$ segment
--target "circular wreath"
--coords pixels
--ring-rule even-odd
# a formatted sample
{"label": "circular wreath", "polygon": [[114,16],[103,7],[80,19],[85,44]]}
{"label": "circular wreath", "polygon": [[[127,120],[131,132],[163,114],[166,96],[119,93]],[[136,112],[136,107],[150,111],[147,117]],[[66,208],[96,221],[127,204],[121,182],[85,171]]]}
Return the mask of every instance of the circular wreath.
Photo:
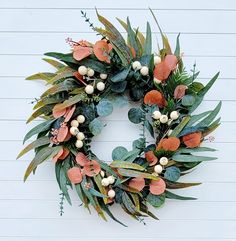
{"label": "circular wreath", "polygon": [[[168,39],[157,24],[161,34],[163,46],[155,55],[152,51],[152,36],[150,26],[147,22],[146,37],[137,29],[131,27],[129,19],[125,22],[118,19],[123,28],[127,31],[127,41],[125,41],[120,32],[104,17],[97,13],[99,21],[104,25],[104,29],[95,27],[87,17],[86,13],[82,12],[83,17],[102,38],[94,44],[84,40],[76,42],[71,39],[66,39],[73,51],[67,54],[51,52],[44,55],[58,59],[60,62],[50,58],[43,59],[57,69],[54,73],[38,73],[27,78],[28,80],[43,79],[51,87],[42,94],[34,107],[35,111],[27,121],[29,122],[40,116],[45,120],[28,132],[24,139],[24,143],[36,134],[36,140],[25,147],[17,158],[34,148],[35,156],[26,170],[24,180],[45,160],[52,159],[55,164],[56,179],[62,192],[61,215],[63,211],[63,202],[64,198],[71,204],[68,188],[74,188],[86,208],[92,205],[101,217],[106,219],[104,212],[117,222],[122,223],[114,217],[109,208],[113,203],[118,203],[124,211],[136,219],[142,221],[144,216],[150,216],[156,219],[155,215],[149,211],[148,204],[159,208],[166,199],[192,200],[192,197],[180,196],[169,190],[198,185],[200,183],[182,183],[177,180],[202,162],[216,158],[195,154],[199,152],[214,151],[214,149],[198,146],[205,140],[207,135],[218,127],[220,119],[215,120],[220,108],[220,102],[214,110],[192,115],[193,111],[199,106],[207,92],[218,77],[218,73],[212,78],[206,86],[197,81],[198,72],[194,69],[190,75],[185,71],[180,50],[179,35],[177,38],[175,51],[172,52]],[[112,114],[114,103],[125,104],[128,99],[141,105],[137,108],[131,108],[128,113],[128,118],[132,123],[141,125],[143,131],[141,137],[133,142],[133,149],[129,151],[124,147],[118,146],[112,152],[112,162],[108,165],[93,153],[90,145],[94,136],[99,135],[104,126],[99,118]],[[146,128],[153,138],[152,143],[148,143],[145,133]]]}

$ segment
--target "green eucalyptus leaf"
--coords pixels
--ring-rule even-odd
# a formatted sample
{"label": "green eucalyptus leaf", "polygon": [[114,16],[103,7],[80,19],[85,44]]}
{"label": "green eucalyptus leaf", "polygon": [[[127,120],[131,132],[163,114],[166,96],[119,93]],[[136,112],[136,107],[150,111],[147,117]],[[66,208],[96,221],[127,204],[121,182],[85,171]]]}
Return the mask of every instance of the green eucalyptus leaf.
{"label": "green eucalyptus leaf", "polygon": [[166,190],[165,193],[166,198],[170,199],[183,200],[196,200],[196,198],[192,197],[187,197],[178,195]]}
{"label": "green eucalyptus leaf", "polygon": [[149,193],[147,197],[147,202],[153,206],[154,207],[158,208],[162,206],[164,204],[165,200],[165,194],[158,195],[154,195],[151,193]]}
{"label": "green eucalyptus leaf", "polygon": [[158,180],[160,178],[156,176],[149,173],[142,172],[134,170],[130,170],[122,168],[120,169],[118,169],[118,173],[123,176],[126,177],[138,177],[148,179],[154,180]]}
{"label": "green eucalyptus leaf", "polygon": [[192,95],[186,95],[182,98],[181,103],[183,106],[187,106],[188,107],[193,105],[195,101],[195,97]]}
{"label": "green eucalyptus leaf", "polygon": [[171,167],[166,168],[166,170],[164,174],[164,176],[167,180],[174,181],[174,182],[178,180],[181,174],[181,172],[179,168],[175,166],[171,166]]}
{"label": "green eucalyptus leaf", "polygon": [[89,129],[94,136],[96,136],[101,133],[102,129],[103,129],[104,125],[101,121],[96,118],[94,120],[89,123]]}
{"label": "green eucalyptus leaf", "polygon": [[214,157],[198,156],[190,155],[180,154],[176,154],[172,156],[172,159],[177,162],[197,162],[208,161],[215,160],[218,158]]}
{"label": "green eucalyptus leaf", "polygon": [[111,90],[116,93],[123,93],[125,90],[127,85],[127,81],[123,81],[121,82],[111,83]]}
{"label": "green eucalyptus leaf", "polygon": [[151,28],[149,22],[147,22],[146,33],[146,38],[144,48],[144,53],[142,54],[147,55],[151,55],[152,53],[152,35]]}
{"label": "green eucalyptus leaf", "polygon": [[111,167],[116,168],[132,169],[136,170],[141,171],[145,170],[145,168],[137,164],[128,162],[126,161],[122,161],[117,160],[113,161],[110,165]]}
{"label": "green eucalyptus leaf", "polygon": [[121,160],[128,152],[128,151],[125,147],[121,146],[119,146],[115,148],[112,152],[112,159],[115,160]]}
{"label": "green eucalyptus leaf", "polygon": [[124,69],[114,75],[110,78],[111,81],[115,83],[120,82],[124,82],[122,81],[126,80],[127,77],[129,73],[130,69],[131,68],[124,68]]}
{"label": "green eucalyptus leaf", "polygon": [[108,100],[102,100],[98,103],[97,107],[97,111],[98,115],[103,117],[106,116],[110,115],[111,114],[113,110],[113,106],[111,102]]}
{"label": "green eucalyptus leaf", "polygon": [[128,117],[131,122],[137,124],[141,123],[144,116],[144,115],[143,111],[139,108],[131,108],[128,113]]}

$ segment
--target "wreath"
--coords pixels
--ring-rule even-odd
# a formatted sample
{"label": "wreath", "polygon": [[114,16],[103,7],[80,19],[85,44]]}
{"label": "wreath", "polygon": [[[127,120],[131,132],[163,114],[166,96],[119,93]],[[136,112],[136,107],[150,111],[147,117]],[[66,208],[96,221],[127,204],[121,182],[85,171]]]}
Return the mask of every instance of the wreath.
{"label": "wreath", "polygon": [[[216,150],[206,147],[200,147],[206,136],[218,127],[220,123],[220,118],[215,120],[221,106],[221,102],[212,110],[196,114],[192,114],[201,103],[205,95],[217,79],[219,72],[205,85],[197,81],[198,73],[194,67],[189,75],[184,67],[180,50],[179,35],[177,37],[175,51],[172,52],[168,39],[161,29],[152,11],[151,11],[161,34],[163,46],[154,54],[152,50],[152,34],[150,26],[147,21],[146,34],[142,34],[137,28],[132,28],[129,19],[126,21],[118,20],[127,33],[127,42],[119,31],[105,18],[97,12],[98,20],[103,24],[104,28],[95,27],[84,12],[81,13],[88,25],[102,37],[94,45],[86,40],[74,41],[68,37],[67,41],[73,50],[66,54],[54,52],[44,54],[55,59],[49,58],[42,59],[56,68],[55,72],[36,73],[26,79],[31,80],[42,79],[50,86],[39,98],[34,107],[35,111],[26,122],[30,122],[38,117],[43,118],[42,122],[29,131],[24,138],[24,142],[29,141],[31,137],[36,136],[36,140],[26,146],[20,153],[18,158],[31,150],[35,150],[35,155],[25,172],[24,181],[37,169],[38,165],[51,158],[55,164],[56,179],[61,191],[60,213],[63,214],[63,200],[66,199],[71,204],[69,189],[74,189],[86,209],[92,206],[102,218],[106,220],[105,212],[113,219],[123,225],[110,211],[110,207],[115,203],[119,204],[125,212],[137,220],[142,221],[144,216],[150,216],[154,219],[158,219],[148,208],[149,204],[158,208],[168,199],[191,200],[196,198],[180,196],[171,190],[198,185],[201,183],[186,183],[178,182],[179,178],[204,161],[209,161],[217,158],[201,155],[201,153]],[[112,114],[114,104],[123,105],[129,101],[139,103],[139,107],[131,108],[128,113],[128,118],[132,123],[140,125],[142,132],[139,139],[133,141],[133,149],[129,151],[124,147],[118,146],[112,152],[112,161],[109,165],[98,157],[91,149],[92,138],[100,134],[104,126],[100,118]],[[147,140],[146,130],[151,135],[151,141]]]}

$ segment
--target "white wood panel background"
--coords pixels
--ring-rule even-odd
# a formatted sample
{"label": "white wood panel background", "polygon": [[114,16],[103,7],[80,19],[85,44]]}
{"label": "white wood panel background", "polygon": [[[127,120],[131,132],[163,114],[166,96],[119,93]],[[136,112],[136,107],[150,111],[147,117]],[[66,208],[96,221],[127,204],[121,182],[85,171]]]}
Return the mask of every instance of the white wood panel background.
{"label": "white wood panel background", "polygon": [[[161,0],[111,1],[105,0],[101,1],[57,0],[0,0],[0,80],[1,84],[0,101],[0,142],[1,146],[0,159],[0,241],[41,241],[104,240],[115,241],[121,240],[196,241],[208,241],[212,240],[229,241],[236,241],[236,164],[234,151],[236,143],[236,97],[235,93],[236,85],[236,74],[235,70],[236,60],[236,2],[232,0],[181,0],[177,1],[173,0],[159,1]],[[198,111],[202,111],[213,108],[220,99],[223,103],[221,114],[222,118],[222,125],[214,134],[214,142],[207,141],[209,146],[220,150],[214,154],[219,160],[203,164],[191,174],[183,177],[181,181],[191,181],[204,182],[200,186],[178,191],[179,194],[190,195],[198,197],[197,201],[168,201],[162,209],[153,211],[159,216],[160,221],[146,220],[147,226],[140,224],[126,216],[117,207],[113,207],[116,215],[130,226],[126,229],[111,221],[107,223],[99,219],[94,212],[91,216],[80,206],[76,197],[72,192],[73,206],[65,205],[65,213],[63,217],[58,215],[59,192],[54,176],[53,164],[49,161],[42,165],[37,171],[37,175],[32,177],[24,184],[22,180],[23,173],[33,154],[29,154],[17,162],[15,158],[22,145],[22,140],[25,132],[34,125],[37,121],[26,127],[25,121],[31,112],[33,98],[38,97],[45,88],[41,81],[35,82],[24,81],[25,77],[35,72],[50,70],[49,66],[41,60],[43,53],[49,51],[69,51],[69,47],[65,43],[64,38],[96,40],[96,36],[89,28],[81,17],[80,10],[86,11],[96,25],[99,25],[95,16],[94,5],[103,14],[114,22],[116,16],[124,19],[128,14],[134,26],[139,26],[144,32],[146,20],[151,22],[154,34],[154,43],[159,36],[151,15],[147,9],[149,5],[156,14],[163,28],[174,45],[177,33],[181,32],[181,42],[185,57],[186,66],[189,71],[196,60],[198,70],[201,70],[200,79],[204,83],[219,70],[221,71],[220,79],[210,91]],[[113,115],[103,120],[107,124],[106,131],[94,140],[93,148],[105,161],[109,162],[111,153],[110,149],[118,145],[131,146],[131,140],[138,136],[138,127],[131,124],[127,121],[127,107],[121,109],[117,109]],[[107,135],[112,132],[114,136]]]}

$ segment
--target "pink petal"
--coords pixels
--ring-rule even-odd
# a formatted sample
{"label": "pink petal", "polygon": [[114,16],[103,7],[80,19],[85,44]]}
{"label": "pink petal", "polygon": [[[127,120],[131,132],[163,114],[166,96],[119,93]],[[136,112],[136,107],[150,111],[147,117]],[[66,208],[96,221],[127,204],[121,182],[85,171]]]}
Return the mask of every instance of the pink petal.
{"label": "pink petal", "polygon": [[66,111],[65,116],[64,114],[65,120],[63,121],[68,122],[70,120],[76,108],[75,104],[73,107],[70,107],[66,109]]}
{"label": "pink petal", "polygon": [[62,126],[58,129],[58,133],[57,138],[58,142],[62,142],[66,139],[68,131],[68,127],[66,126]]}
{"label": "pink petal", "polygon": [[174,97],[175,99],[179,99],[183,98],[183,97],[185,94],[185,92],[187,88],[187,86],[183,85],[178,85],[175,89],[174,93]]}
{"label": "pink petal", "polygon": [[76,161],[80,166],[84,166],[86,164],[90,162],[90,160],[83,154],[85,153],[79,152],[78,152],[76,156]]}
{"label": "pink petal", "polygon": [[56,107],[60,104],[56,104],[53,109],[53,117],[57,119],[58,118],[62,116],[66,113],[66,109],[60,110],[56,110]]}
{"label": "pink petal", "polygon": [[89,56],[90,54],[91,56],[92,50],[90,47],[79,46],[76,46],[74,49],[73,56],[73,58],[79,61]]}
{"label": "pink petal", "polygon": [[162,180],[164,179],[159,178],[161,179],[156,180],[152,180],[150,184],[150,192],[155,195],[159,195],[165,192],[166,187],[166,183]]}
{"label": "pink petal", "polygon": [[81,183],[82,179],[83,179],[80,168],[78,167],[72,167],[74,168],[70,168],[67,172],[68,177],[71,182],[71,183],[76,184]]}
{"label": "pink petal", "polygon": [[128,186],[139,191],[140,192],[145,186],[145,180],[144,178],[140,178],[136,177],[138,178],[132,178],[129,182]]}
{"label": "pink petal", "polygon": [[84,165],[83,172],[86,175],[90,177],[96,176],[96,175],[100,173],[101,169],[100,165],[97,161],[93,160],[90,161]]}

